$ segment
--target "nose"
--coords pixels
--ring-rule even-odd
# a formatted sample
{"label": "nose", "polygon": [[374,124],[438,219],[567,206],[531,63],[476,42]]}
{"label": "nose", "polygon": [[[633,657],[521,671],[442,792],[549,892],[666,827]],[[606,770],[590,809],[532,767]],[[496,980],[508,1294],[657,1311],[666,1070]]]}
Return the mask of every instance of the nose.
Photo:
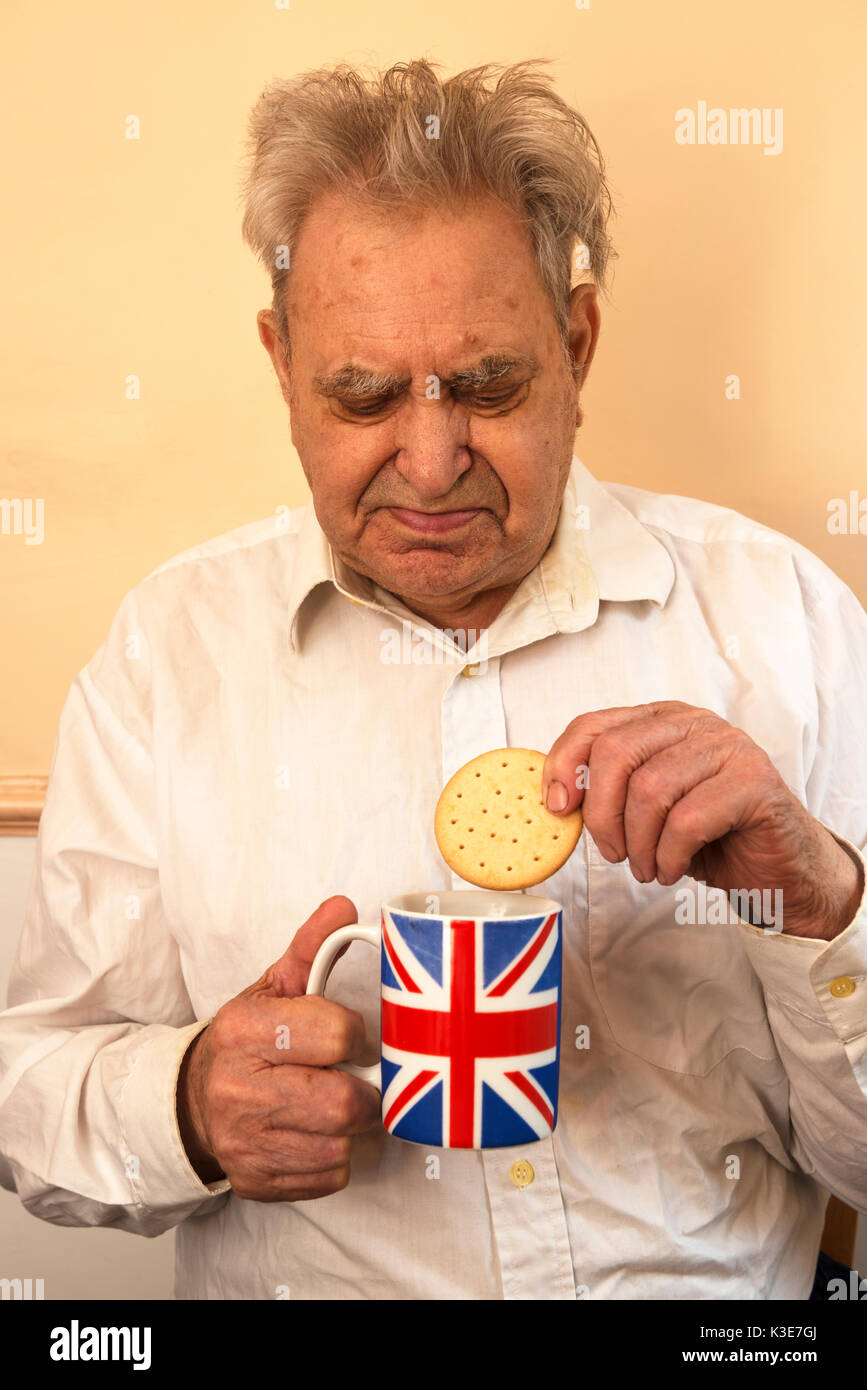
{"label": "nose", "polygon": [[395,467],[411,486],[415,495],[420,501],[431,502],[448,495],[461,475],[473,465],[469,447],[469,423],[468,412],[449,399],[426,398],[409,400],[398,414]]}

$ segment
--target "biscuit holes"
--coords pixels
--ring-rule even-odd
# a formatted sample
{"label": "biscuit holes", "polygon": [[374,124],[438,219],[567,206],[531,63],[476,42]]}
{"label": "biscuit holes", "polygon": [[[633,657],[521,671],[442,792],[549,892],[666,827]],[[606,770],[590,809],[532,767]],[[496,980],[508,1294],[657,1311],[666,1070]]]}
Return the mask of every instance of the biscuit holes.
{"label": "biscuit holes", "polygon": [[480,861],[479,864],[480,867],[485,867],[485,865],[484,861]]}
{"label": "biscuit holes", "polygon": [[554,841],[555,840],[559,839],[559,835],[555,834],[553,837]]}
{"label": "biscuit holes", "polygon": [[449,822],[453,825],[457,823],[454,819]]}
{"label": "biscuit holes", "polygon": [[462,844],[460,844],[458,848],[462,850],[466,847]]}
{"label": "biscuit holes", "polygon": [[495,794],[498,795],[502,794],[500,793],[502,792],[498,789],[497,789]]}
{"label": "biscuit holes", "polygon": [[491,838],[495,838],[495,836],[496,832],[490,832],[490,836]]}
{"label": "biscuit holes", "polygon": [[478,779],[481,775],[480,772],[476,771],[475,775]]}
{"label": "biscuit holes", "polygon": [[473,827],[468,827],[468,833],[473,833]]}
{"label": "biscuit holes", "polygon": [[508,762],[504,762],[500,765],[503,767],[507,767],[508,766]]}
{"label": "biscuit holes", "polygon": [[534,861],[537,863],[540,857],[538,856],[534,856]]}
{"label": "biscuit holes", "polygon": [[528,824],[532,824],[532,822],[531,818],[528,818],[525,823]]}
{"label": "biscuit holes", "polygon": [[517,838],[513,836],[512,843],[517,843]]}
{"label": "biscuit holes", "polygon": [[457,797],[460,798],[462,797],[462,793],[458,792],[456,793]]}
{"label": "biscuit holes", "polygon": [[528,770],[530,771],[534,771],[535,769],[535,767],[531,765]]}
{"label": "biscuit holes", "polygon": [[524,798],[523,794],[519,794],[517,799],[522,800],[520,799],[524,799]]}
{"label": "biscuit holes", "polygon": [[483,808],[483,814],[487,814],[487,809],[485,808]]}
{"label": "biscuit holes", "polygon": [[510,818],[510,813],[504,813],[504,818]]}
{"label": "biscuit holes", "polygon": [[512,871],[512,867],[511,866],[507,866],[507,872],[511,872]]}

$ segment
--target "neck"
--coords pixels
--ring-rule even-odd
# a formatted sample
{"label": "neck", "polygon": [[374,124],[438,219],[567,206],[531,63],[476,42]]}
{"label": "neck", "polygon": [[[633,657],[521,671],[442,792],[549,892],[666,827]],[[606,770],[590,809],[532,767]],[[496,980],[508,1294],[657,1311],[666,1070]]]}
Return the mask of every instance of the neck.
{"label": "neck", "polygon": [[417,600],[411,596],[395,595],[409,610],[441,630],[447,630],[459,636],[470,646],[473,638],[490,626],[520,585],[520,580],[508,585],[479,594],[461,604],[440,604],[435,600]]}

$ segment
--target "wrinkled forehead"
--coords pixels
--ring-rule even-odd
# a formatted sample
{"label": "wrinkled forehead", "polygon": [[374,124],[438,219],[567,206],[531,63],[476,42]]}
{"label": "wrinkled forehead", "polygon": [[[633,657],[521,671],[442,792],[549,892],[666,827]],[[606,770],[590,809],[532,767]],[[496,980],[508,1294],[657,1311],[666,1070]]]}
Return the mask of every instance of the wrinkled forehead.
{"label": "wrinkled forehead", "polygon": [[297,236],[286,290],[290,337],[311,347],[327,342],[336,354],[353,358],[368,345],[379,345],[389,353],[397,345],[445,348],[449,353],[523,346],[529,351],[554,327],[553,307],[542,282],[528,231],[512,211],[493,198],[480,198],[455,208],[401,209],[373,208],[332,190],[316,199]]}

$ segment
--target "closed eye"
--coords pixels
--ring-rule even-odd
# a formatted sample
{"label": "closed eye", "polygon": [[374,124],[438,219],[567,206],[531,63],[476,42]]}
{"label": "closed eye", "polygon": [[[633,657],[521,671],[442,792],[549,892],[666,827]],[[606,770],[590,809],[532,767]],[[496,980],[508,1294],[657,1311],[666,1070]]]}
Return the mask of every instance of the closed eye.
{"label": "closed eye", "polygon": [[[454,395],[475,409],[488,410],[507,409],[522,402],[529,392],[530,382],[524,381],[494,393],[473,393],[469,391],[455,391]],[[390,397],[364,400],[343,398],[333,395],[330,400],[347,414],[362,418],[374,418],[397,404],[398,397]]]}
{"label": "closed eye", "polygon": [[344,407],[356,414],[365,415],[371,415],[379,412],[391,403],[390,401],[384,401],[380,400],[368,404],[346,403]]}
{"label": "closed eye", "polygon": [[483,409],[511,408],[525,400],[529,392],[530,382],[525,380],[497,393],[478,393],[470,397],[472,404],[476,407]]}
{"label": "closed eye", "polygon": [[359,401],[340,400],[339,398],[332,398],[339,405],[340,409],[352,415],[364,417],[371,417],[381,413],[395,402],[392,398],[382,398],[367,402]]}

